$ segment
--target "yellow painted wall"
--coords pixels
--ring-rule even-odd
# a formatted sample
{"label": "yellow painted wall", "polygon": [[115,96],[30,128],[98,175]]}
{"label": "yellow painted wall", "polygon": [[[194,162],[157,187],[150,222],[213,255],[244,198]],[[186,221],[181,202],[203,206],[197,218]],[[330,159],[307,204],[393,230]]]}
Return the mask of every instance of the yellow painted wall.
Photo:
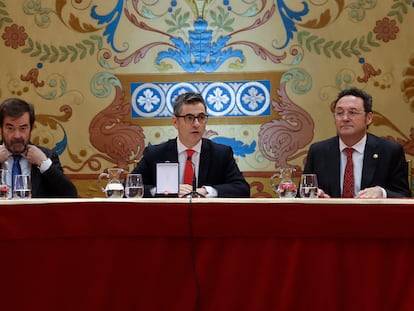
{"label": "yellow painted wall", "polygon": [[[334,124],[328,105],[340,90],[351,85],[362,88],[373,95],[375,116],[370,132],[401,142],[409,160],[414,156],[412,129],[413,121],[414,49],[413,30],[414,10],[412,1],[280,1],[281,8],[272,1],[163,1],[147,2],[93,0],[87,1],[4,1],[0,2],[0,73],[0,100],[18,95],[36,105],[37,126],[32,134],[32,141],[52,148],[59,146],[65,171],[76,184],[82,197],[103,196],[96,183],[97,175],[108,167],[119,166],[128,171],[138,162],[145,145],[159,143],[176,135],[168,119],[135,119],[131,118],[129,84],[133,81],[224,81],[269,79],[271,83],[272,113],[266,117],[210,118],[208,128],[213,135],[234,139],[246,144],[257,143],[254,152],[237,157],[237,162],[251,184],[253,196],[273,196],[268,180],[277,166],[295,166],[300,173],[309,143],[335,135]],[[174,39],[189,44],[209,43],[209,48],[220,43],[220,36],[227,40],[217,53],[226,59],[210,72],[202,68],[214,60],[212,56],[201,61],[197,70],[192,72],[188,63],[181,65],[177,58],[167,58],[157,63],[160,53],[173,49],[180,56],[183,51]],[[190,35],[200,20],[206,22],[207,28],[203,33],[212,35],[208,40],[192,41]],[[240,51],[244,58],[224,57],[229,49]]]}

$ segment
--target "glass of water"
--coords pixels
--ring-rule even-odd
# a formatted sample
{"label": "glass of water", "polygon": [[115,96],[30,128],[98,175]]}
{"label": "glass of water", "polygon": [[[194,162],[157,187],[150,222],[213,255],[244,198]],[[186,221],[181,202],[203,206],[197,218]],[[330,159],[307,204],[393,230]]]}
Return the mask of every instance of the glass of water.
{"label": "glass of water", "polygon": [[8,171],[4,169],[0,169],[0,199],[7,199],[9,196],[9,192],[10,188],[8,184],[7,183],[7,177]]}
{"label": "glass of water", "polygon": [[299,186],[300,196],[302,198],[317,198],[318,183],[316,174],[302,174],[301,177]]}
{"label": "glass of water", "polygon": [[143,198],[144,188],[142,176],[141,174],[128,174],[126,178],[125,185],[125,196],[128,198]]}
{"label": "glass of water", "polygon": [[16,199],[30,199],[32,191],[30,175],[16,175],[15,177],[13,189],[13,198]]}

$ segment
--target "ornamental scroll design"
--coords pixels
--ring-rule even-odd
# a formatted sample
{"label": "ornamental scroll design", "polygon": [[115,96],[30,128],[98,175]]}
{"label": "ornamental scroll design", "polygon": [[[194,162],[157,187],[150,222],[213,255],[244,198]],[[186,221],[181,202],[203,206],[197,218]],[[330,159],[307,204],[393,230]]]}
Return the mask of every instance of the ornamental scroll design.
{"label": "ornamental scroll design", "polygon": [[[130,115],[130,103],[124,103],[124,93],[119,86],[115,86],[116,96],[110,105],[96,115],[91,122],[89,127],[90,141],[94,147],[106,155],[94,155],[89,161],[93,161],[96,163],[98,156],[106,160],[113,163],[118,167],[128,170],[130,164],[136,163],[141,157],[145,146],[143,129],[140,126],[131,124],[123,121],[122,118]],[[100,169],[100,166],[94,169]]]}
{"label": "ornamental scroll design", "polygon": [[281,118],[263,124],[260,128],[259,135],[259,148],[264,157],[271,161],[275,161],[275,167],[284,167],[293,166],[288,162],[303,155],[304,152],[298,154],[298,150],[305,147],[311,142],[313,137],[314,123],[312,117],[303,109],[292,101],[286,93],[286,82],[282,82],[278,91],[278,100],[272,102],[273,109]]}

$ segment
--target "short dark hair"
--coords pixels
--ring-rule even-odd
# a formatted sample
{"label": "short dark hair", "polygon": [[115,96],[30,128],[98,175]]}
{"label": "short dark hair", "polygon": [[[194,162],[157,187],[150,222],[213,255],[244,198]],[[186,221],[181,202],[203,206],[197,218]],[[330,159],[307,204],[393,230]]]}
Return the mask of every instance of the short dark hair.
{"label": "short dark hair", "polygon": [[206,112],[208,110],[207,109],[205,101],[203,97],[200,93],[189,92],[178,95],[175,99],[174,102],[174,114],[175,116],[179,116],[181,112],[183,104],[195,104],[202,103],[205,108]]}
{"label": "short dark hair", "polygon": [[366,92],[358,88],[354,87],[350,87],[350,88],[345,89],[340,92],[339,93],[337,97],[333,103],[332,108],[335,109],[337,103],[342,97],[350,95],[361,98],[363,100],[364,110],[367,114],[367,112],[372,112],[372,96]]}
{"label": "short dark hair", "polygon": [[0,106],[0,126],[3,127],[4,118],[7,116],[14,118],[18,118],[28,111],[30,119],[30,125],[32,129],[35,121],[35,114],[33,105],[21,99],[17,98],[10,98],[3,101]]}

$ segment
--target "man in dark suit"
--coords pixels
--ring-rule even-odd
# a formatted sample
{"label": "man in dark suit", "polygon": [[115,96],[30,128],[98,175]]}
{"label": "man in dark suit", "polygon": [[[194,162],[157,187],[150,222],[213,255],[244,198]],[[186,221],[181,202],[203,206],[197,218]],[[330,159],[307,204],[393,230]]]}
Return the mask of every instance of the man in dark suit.
{"label": "man in dark suit", "polygon": [[407,166],[404,151],[400,144],[367,133],[368,126],[371,124],[373,116],[372,107],[372,97],[362,90],[355,88],[349,88],[340,92],[333,104],[334,117],[337,132],[337,136],[312,144],[308,153],[303,173],[316,173],[318,181],[318,197],[344,197],[344,179],[348,180],[345,167],[347,162],[346,149],[352,148],[351,154],[353,168],[352,185],[353,191],[349,197],[364,198],[411,197],[411,191],[409,187]]}
{"label": "man in dark suit", "polygon": [[0,120],[2,140],[0,147],[0,162],[3,169],[7,169],[8,173],[7,179],[10,186],[12,185],[13,166],[19,167],[19,173],[31,176],[32,192],[32,198],[38,198],[69,197],[77,197],[77,192],[76,188],[68,178],[64,175],[62,167],[56,152],[44,147],[34,145],[30,143],[31,132],[35,121],[35,114],[33,105],[17,98],[11,98],[5,100],[0,106]]}
{"label": "man in dark suit", "polygon": [[171,120],[178,132],[178,137],[158,145],[146,147],[139,165],[130,173],[137,173],[142,174],[145,186],[144,197],[151,197],[156,183],[156,163],[178,162],[180,179],[179,192],[180,198],[194,189],[192,183],[184,181],[185,162],[188,157],[187,150],[193,150],[191,160],[196,180],[196,191],[200,194],[207,197],[250,197],[250,188],[236,164],[231,147],[213,142],[207,139],[202,138],[205,130],[208,117],[205,102],[202,96],[197,93],[187,93],[178,95],[174,102],[174,114]]}

